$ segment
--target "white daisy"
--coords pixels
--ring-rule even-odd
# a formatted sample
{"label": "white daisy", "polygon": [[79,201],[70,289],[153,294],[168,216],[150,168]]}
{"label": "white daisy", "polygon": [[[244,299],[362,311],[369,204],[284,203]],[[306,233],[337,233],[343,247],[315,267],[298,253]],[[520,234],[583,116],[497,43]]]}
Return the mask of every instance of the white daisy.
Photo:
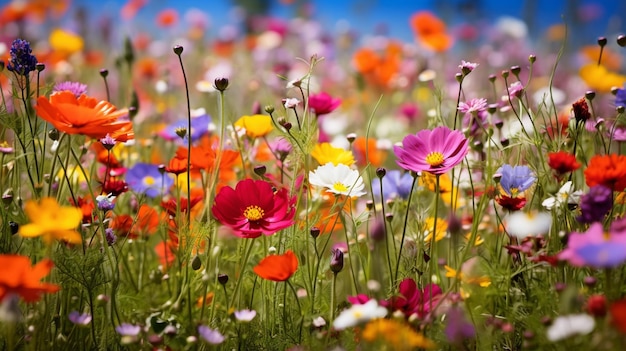
{"label": "white daisy", "polygon": [[309,183],[312,185],[327,188],[326,192],[329,192],[340,195],[353,196],[360,196],[365,195],[363,180],[358,171],[351,168],[343,164],[333,165],[333,163],[327,163],[326,165],[320,166],[314,171],[309,171]]}
{"label": "white daisy", "polygon": [[547,212],[542,212],[532,211],[527,213],[525,212],[517,211],[506,217],[504,221],[506,230],[510,236],[514,236],[520,239],[524,239],[528,236],[535,236],[547,233],[550,229],[552,224],[552,215]]}
{"label": "white daisy", "polygon": [[586,314],[575,314],[577,315],[558,316],[547,330],[547,336],[550,341],[557,341],[568,338],[577,334],[582,335],[589,334],[595,327],[595,322],[594,318]]}
{"label": "white daisy", "polygon": [[356,304],[347,309],[343,310],[337,318],[333,322],[333,327],[337,330],[343,330],[363,323],[373,319],[386,317],[387,311],[386,307],[379,306],[377,301],[374,298],[363,304]]}
{"label": "white daisy", "polygon": [[572,187],[573,185],[572,181],[568,181],[563,185],[555,196],[546,199],[541,203],[546,209],[550,210],[556,207],[557,209],[563,205],[574,204],[578,204],[583,191],[573,191]]}

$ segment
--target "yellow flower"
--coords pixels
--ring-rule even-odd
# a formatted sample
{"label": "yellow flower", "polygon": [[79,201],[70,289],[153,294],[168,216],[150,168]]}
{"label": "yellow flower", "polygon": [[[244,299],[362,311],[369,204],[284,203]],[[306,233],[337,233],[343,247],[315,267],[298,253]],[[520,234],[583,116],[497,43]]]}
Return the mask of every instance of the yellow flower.
{"label": "yellow flower", "polygon": [[241,128],[245,129],[247,137],[254,138],[266,136],[273,128],[271,118],[272,117],[264,115],[256,114],[258,115],[247,116],[243,116],[235,122],[235,126]]}
{"label": "yellow flower", "polygon": [[[72,184],[83,184],[88,182],[88,178],[83,171],[79,166],[75,166],[72,168],[68,169],[67,176]],[[60,182],[64,182],[66,181],[65,177],[65,173],[63,169],[60,169],[57,174],[56,180]]]}
{"label": "yellow flower", "polygon": [[50,46],[56,51],[70,55],[83,49],[84,44],[83,40],[80,36],[70,32],[62,30],[57,28],[53,30],[50,34],[49,38]]}
{"label": "yellow flower", "polygon": [[354,156],[352,151],[346,150],[332,146],[330,143],[317,143],[311,153],[311,155],[320,165],[324,165],[328,163],[331,163],[336,166],[339,164],[343,164],[349,166],[355,163]]}
{"label": "yellow flower", "polygon": [[[439,181],[439,189],[441,198],[446,205],[451,205],[454,198],[456,201],[456,206],[463,206],[465,203],[465,199],[458,196],[458,187],[452,188],[452,183],[450,177],[446,174],[441,174]],[[436,176],[433,174],[424,171],[419,179],[419,185],[426,188],[431,191],[435,193],[436,187]]]}
{"label": "yellow flower", "polygon": [[80,209],[70,206],[60,206],[54,198],[43,198],[39,203],[36,201],[28,201],[25,206],[25,214],[30,218],[31,223],[20,226],[18,233],[23,237],[34,237],[43,236],[44,243],[49,244],[55,239],[64,241],[75,244],[82,241],[81,235],[76,231],[76,227],[80,225],[83,215]]}
{"label": "yellow flower", "polygon": [[396,320],[388,319],[375,319],[366,325],[362,333],[363,339],[369,342],[373,342],[381,339],[392,346],[392,350],[413,350],[416,348],[434,348],[434,343],[430,340],[426,338],[421,334],[415,331],[405,324]]}
{"label": "yellow flower", "polygon": [[616,73],[608,71],[606,67],[602,65],[598,65],[595,63],[591,63],[581,67],[579,72],[580,76],[584,80],[588,87],[598,92],[610,92],[613,87],[622,87],[626,81],[626,76],[620,75]]}
{"label": "yellow flower", "polygon": [[477,285],[481,287],[487,287],[491,285],[491,281],[489,277],[485,276],[475,277],[474,276],[470,277],[466,276],[462,272],[458,272],[452,268],[446,265],[445,267],[446,271],[445,276],[449,278],[455,278],[463,282],[463,283]]}
{"label": "yellow flower", "polygon": [[[473,245],[473,246],[477,246],[481,245],[484,241],[485,240],[481,238],[480,235],[476,235]],[[465,236],[466,241],[469,241],[471,238],[471,233],[467,233]]]}
{"label": "yellow flower", "polygon": [[[441,218],[437,218],[437,225],[436,232],[435,241],[441,241],[445,236],[447,231],[448,225],[447,221]],[[432,240],[431,236],[435,225],[434,221],[434,217],[430,217],[425,220],[424,226],[425,228],[424,232],[425,236],[424,241],[428,243]]]}

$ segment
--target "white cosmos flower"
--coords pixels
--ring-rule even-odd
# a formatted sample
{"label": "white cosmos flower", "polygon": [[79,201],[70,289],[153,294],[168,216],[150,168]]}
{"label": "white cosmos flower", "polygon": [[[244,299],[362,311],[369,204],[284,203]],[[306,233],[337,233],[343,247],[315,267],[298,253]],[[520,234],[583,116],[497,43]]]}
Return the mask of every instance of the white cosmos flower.
{"label": "white cosmos flower", "polygon": [[547,330],[547,336],[550,341],[558,341],[578,334],[582,335],[589,334],[595,327],[595,322],[594,318],[586,314],[575,314],[577,315],[558,316]]}
{"label": "white cosmos flower", "polygon": [[343,164],[334,165],[333,163],[327,163],[326,165],[320,166],[314,171],[309,171],[309,183],[312,185],[327,188],[326,192],[329,192],[340,195],[353,196],[360,196],[365,195],[363,180],[358,171],[351,168]]}
{"label": "white cosmos flower", "polygon": [[583,191],[573,191],[572,187],[573,185],[572,181],[568,181],[563,185],[555,196],[546,199],[541,203],[546,209],[550,210],[556,207],[557,209],[563,205],[574,204],[578,204]]}
{"label": "white cosmos flower", "polygon": [[355,326],[373,319],[386,317],[387,311],[386,307],[379,306],[377,301],[374,298],[363,304],[356,304],[347,309],[343,310],[337,318],[333,322],[333,327],[337,330],[343,330]]}
{"label": "white cosmos flower", "polygon": [[529,236],[535,236],[547,233],[550,230],[552,222],[552,215],[547,212],[542,212],[534,211],[528,212],[517,211],[506,217],[504,221],[507,233],[520,239],[523,239]]}

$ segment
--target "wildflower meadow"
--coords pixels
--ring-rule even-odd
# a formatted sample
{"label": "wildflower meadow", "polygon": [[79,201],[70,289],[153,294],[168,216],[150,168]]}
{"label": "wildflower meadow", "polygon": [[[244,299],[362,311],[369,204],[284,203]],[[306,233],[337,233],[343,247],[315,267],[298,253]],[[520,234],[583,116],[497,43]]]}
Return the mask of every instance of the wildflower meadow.
{"label": "wildflower meadow", "polygon": [[[590,26],[602,5],[566,2],[572,9],[543,27],[512,16],[477,19],[474,8],[423,8],[414,4],[386,19],[394,25],[361,32],[346,19],[333,26],[313,11],[319,1],[232,1],[230,13],[217,13],[206,7],[175,7],[167,1],[127,0],[97,7],[67,0],[5,1],[0,13],[0,350],[626,350],[626,65],[626,36],[618,29],[623,17]],[[395,37],[397,27],[409,35]]]}

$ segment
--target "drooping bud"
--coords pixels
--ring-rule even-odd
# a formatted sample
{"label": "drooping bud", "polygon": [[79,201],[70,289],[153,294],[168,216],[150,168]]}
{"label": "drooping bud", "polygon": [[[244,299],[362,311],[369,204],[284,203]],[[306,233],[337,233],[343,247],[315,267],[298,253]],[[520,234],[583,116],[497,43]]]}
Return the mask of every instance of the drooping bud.
{"label": "drooping bud", "polygon": [[340,272],[343,268],[344,264],[344,254],[342,250],[338,249],[332,249],[331,251],[331,255],[330,268],[332,272],[336,274]]}

